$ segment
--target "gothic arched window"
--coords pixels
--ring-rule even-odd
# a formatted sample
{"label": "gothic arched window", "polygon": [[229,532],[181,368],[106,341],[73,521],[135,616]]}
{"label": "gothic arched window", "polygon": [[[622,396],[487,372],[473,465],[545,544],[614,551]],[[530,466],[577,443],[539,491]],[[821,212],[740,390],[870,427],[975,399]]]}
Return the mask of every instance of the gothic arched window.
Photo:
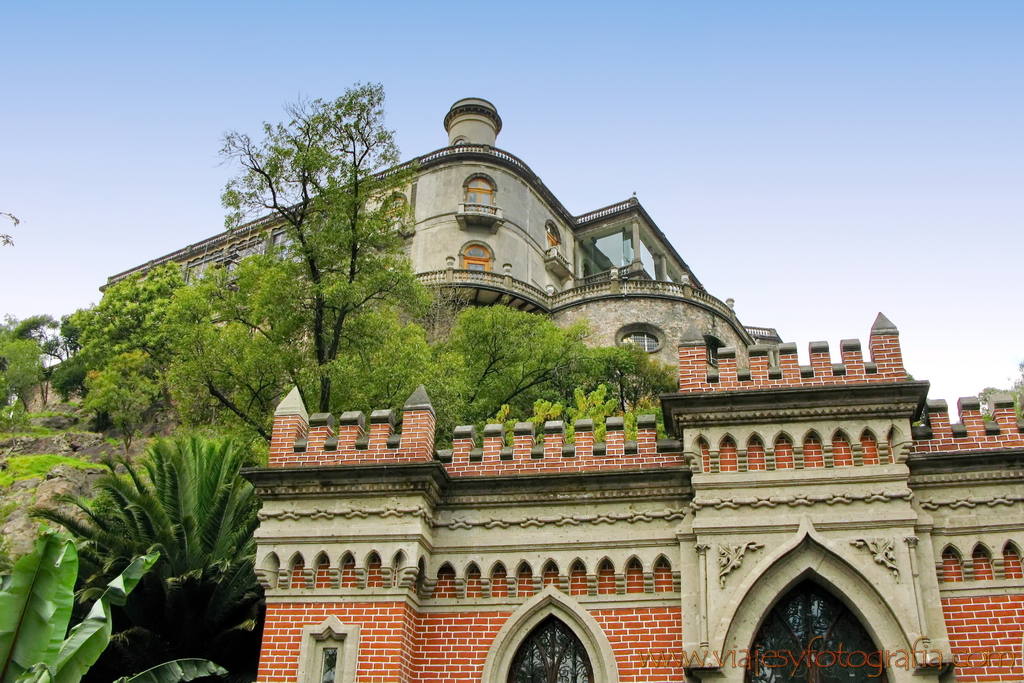
{"label": "gothic arched window", "polygon": [[540,623],[522,643],[516,653],[509,671],[508,683],[594,683],[594,678],[592,666],[582,643],[573,631],[563,622],[554,616],[550,616]]}
{"label": "gothic arched window", "polygon": [[750,649],[751,657],[758,661],[747,668],[746,683],[778,683],[782,681],[798,683],[886,683],[884,657],[857,618],[844,604],[813,582],[806,581],[798,585],[777,603],[763,623]]}

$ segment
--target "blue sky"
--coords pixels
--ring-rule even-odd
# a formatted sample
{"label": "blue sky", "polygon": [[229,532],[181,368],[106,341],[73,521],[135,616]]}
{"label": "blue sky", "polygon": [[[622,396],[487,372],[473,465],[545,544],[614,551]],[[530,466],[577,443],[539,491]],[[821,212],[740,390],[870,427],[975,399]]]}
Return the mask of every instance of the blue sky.
{"label": "blue sky", "polygon": [[15,236],[15,246],[0,249],[0,314],[67,313],[97,300],[105,277],[216,233],[224,224],[219,195],[232,170],[219,161],[220,136],[229,128],[257,134],[261,122],[283,119],[281,105],[302,96],[332,98],[357,81],[382,82],[387,90],[389,119],[406,158],[446,145],[441,120],[453,101],[470,95],[494,101],[505,123],[497,144],[526,161],[573,212],[582,213],[636,194],[712,294],[735,298],[737,311],[746,324],[776,326],[786,341],[830,340],[865,338],[876,313],[882,310],[900,327],[907,366],[916,378],[933,381],[932,398],[954,399],[1009,380],[1024,355],[1021,291],[1024,223],[1024,2],[731,1],[658,3],[189,3],[2,3],[0,55],[0,209],[20,216],[22,225],[0,227]]}

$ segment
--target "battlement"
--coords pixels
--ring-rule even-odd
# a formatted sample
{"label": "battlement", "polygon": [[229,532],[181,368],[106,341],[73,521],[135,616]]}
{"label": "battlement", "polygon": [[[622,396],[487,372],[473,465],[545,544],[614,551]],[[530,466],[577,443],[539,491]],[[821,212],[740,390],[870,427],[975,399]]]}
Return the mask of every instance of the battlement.
{"label": "battlement", "polygon": [[994,449],[1013,447],[1024,447],[1024,421],[1018,418],[1015,411],[1013,397],[1009,395],[996,395],[991,398],[992,418],[989,422],[985,420],[981,410],[980,400],[976,397],[965,397],[958,400],[959,422],[951,424],[946,400],[928,400],[920,426],[913,427],[913,453]]}
{"label": "battlement", "polygon": [[343,412],[336,421],[332,414],[307,414],[297,390],[293,390],[281,403],[276,411],[268,467],[282,467],[417,463],[439,460],[451,476],[489,476],[544,472],[549,473],[630,469],[684,466],[684,461],[678,440],[657,440],[656,417],[651,415],[637,417],[637,440],[626,441],[624,420],[620,417],[607,417],[605,442],[595,442],[593,421],[588,419],[575,421],[575,444],[565,443],[565,423],[551,420],[543,425],[543,444],[537,445],[535,424],[528,422],[517,423],[513,430],[512,446],[506,446],[506,430],[503,424],[486,425],[480,440],[474,426],[461,426],[454,429],[452,449],[435,450],[435,412],[422,385],[404,405],[402,433],[395,432],[396,417],[392,410],[373,411],[368,422],[362,412]]}
{"label": "battlement", "polygon": [[717,350],[717,368],[710,361],[706,339],[693,326],[688,330],[679,346],[679,392],[684,393],[789,387],[802,387],[906,381],[898,329],[880,312],[872,327],[868,347],[871,361],[864,361],[860,340],[853,339],[841,341],[841,363],[832,363],[828,342],[811,342],[809,346],[810,364],[800,365],[796,344],[785,343],[778,346],[752,345],[747,348],[748,366],[738,366],[736,348],[724,347]]}

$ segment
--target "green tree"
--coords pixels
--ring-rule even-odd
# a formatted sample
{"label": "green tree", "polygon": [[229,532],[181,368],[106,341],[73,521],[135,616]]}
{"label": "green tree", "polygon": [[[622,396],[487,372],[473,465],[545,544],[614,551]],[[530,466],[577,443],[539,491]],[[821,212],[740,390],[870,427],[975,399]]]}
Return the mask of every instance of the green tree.
{"label": "green tree", "polygon": [[448,339],[437,345],[436,352],[439,364],[446,368],[445,375],[457,388],[459,404],[457,411],[469,422],[479,422],[495,415],[504,404],[510,405],[512,414],[528,414],[537,399],[560,400],[564,392],[558,386],[568,378],[575,378],[586,362],[587,352],[584,342],[589,330],[582,324],[562,329],[544,317],[500,306],[467,309],[460,314]]}
{"label": "green tree", "polygon": [[675,391],[678,386],[675,369],[658,361],[641,348],[633,344],[625,344],[619,347],[599,347],[591,350],[590,354],[593,364],[586,377],[581,378],[580,384],[587,388],[595,387],[600,384],[608,385],[618,410],[622,413],[636,409],[644,404],[657,405],[658,395]]}
{"label": "green tree", "polygon": [[146,411],[152,406],[160,392],[160,385],[154,378],[149,356],[142,351],[136,350],[118,355],[109,362],[104,370],[90,372],[85,382],[89,392],[83,406],[88,410],[106,413],[120,433],[126,454],[138,430],[143,424]]}
{"label": "green tree", "polygon": [[[159,550],[160,557],[135,591],[114,614],[114,642],[98,664],[97,683],[139,671],[171,659],[194,657],[209,659],[228,669],[237,680],[254,680],[260,646],[263,593],[255,578],[254,563],[258,500],[252,486],[238,474],[241,468],[252,461],[249,451],[231,439],[216,441],[195,437],[156,442],[138,464],[123,459],[106,463],[110,471],[96,482],[97,497],[93,500],[71,497],[61,499],[82,512],[74,515],[51,509],[37,509],[36,516],[63,526],[80,539],[85,585],[82,596],[90,597],[142,550]],[[115,466],[125,467],[126,476],[117,475]]]}
{"label": "green tree", "polygon": [[424,299],[403,251],[403,238],[395,224],[403,202],[395,201],[411,181],[413,168],[398,165],[399,158],[392,132],[384,127],[383,90],[378,84],[353,87],[337,100],[302,102],[286,107],[290,122],[264,126],[262,142],[236,131],[226,135],[222,155],[242,170],[226,187],[222,201],[231,211],[227,223],[231,229],[248,219],[269,214],[286,245],[265,256],[251,257],[230,272],[215,270],[206,286],[181,297],[175,314],[178,360],[173,374],[175,389],[192,406],[203,405],[193,388],[202,387],[213,401],[266,439],[269,414],[288,383],[297,385],[307,406],[324,413],[352,406],[345,378],[354,359],[388,343],[380,334],[380,321],[398,310],[415,312]]}
{"label": "green tree", "polygon": [[86,368],[90,370],[102,370],[110,360],[125,353],[140,351],[146,354],[158,374],[166,368],[171,358],[172,332],[165,322],[174,292],[185,285],[178,265],[169,264],[152,269],[144,275],[138,273],[108,287],[99,303],[92,308],[79,310],[67,318],[61,329],[73,337],[73,344],[80,346]]}
{"label": "green tree", "polygon": [[26,411],[34,389],[38,386],[45,375],[42,360],[42,350],[37,341],[30,338],[18,338],[8,334],[0,336],[0,405],[6,406],[18,399]]}

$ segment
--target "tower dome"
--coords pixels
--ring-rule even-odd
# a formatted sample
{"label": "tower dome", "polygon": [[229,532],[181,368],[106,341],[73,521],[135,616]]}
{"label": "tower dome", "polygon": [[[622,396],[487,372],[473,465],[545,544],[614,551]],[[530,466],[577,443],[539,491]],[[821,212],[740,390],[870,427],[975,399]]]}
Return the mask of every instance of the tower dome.
{"label": "tower dome", "polygon": [[493,104],[486,100],[479,98],[466,98],[458,101],[451,107],[444,120],[444,126],[449,135],[449,145],[454,146],[460,144],[473,144],[493,146],[502,127],[502,121]]}

